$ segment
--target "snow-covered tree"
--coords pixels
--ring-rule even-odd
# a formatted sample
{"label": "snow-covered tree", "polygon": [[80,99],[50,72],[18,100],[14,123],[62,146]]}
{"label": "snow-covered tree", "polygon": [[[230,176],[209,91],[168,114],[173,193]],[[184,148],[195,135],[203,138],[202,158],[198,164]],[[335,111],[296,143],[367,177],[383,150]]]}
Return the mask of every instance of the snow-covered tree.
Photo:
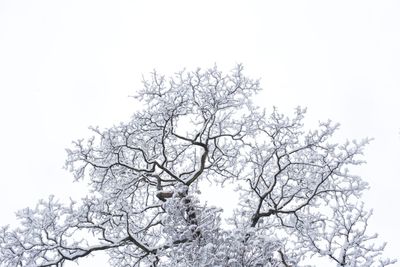
{"label": "snow-covered tree", "polygon": [[[317,129],[308,131],[303,126],[304,109],[296,108],[293,116],[285,116],[274,109],[270,115],[252,103],[251,98],[260,89],[259,82],[244,76],[242,66],[238,65],[229,75],[224,75],[216,68],[191,72],[183,71],[168,79],[154,72],[136,96],[146,106],[143,110],[134,114],[131,121],[106,129],[93,128],[94,136],[86,140],[75,141],[69,150],[66,165],[77,181],[89,180],[90,190],[85,199],[64,206],[52,197],[45,201],[41,201],[34,209],[28,208],[17,213],[22,225],[14,229],[3,227],[0,231],[0,263],[4,266],[61,266],[68,261],[75,261],[96,251],[106,251],[110,256],[110,265],[115,266],[306,266],[312,256],[320,256],[331,260],[338,266],[385,266],[395,262],[380,257],[384,247],[375,244],[376,235],[369,235],[366,228],[371,212],[365,211],[359,196],[368,185],[359,177],[350,173],[351,167],[363,163],[361,156],[368,139],[340,144],[334,143],[331,138],[339,126],[328,121],[321,123]],[[234,183],[239,199],[238,205],[229,221],[221,221],[221,209],[204,204],[199,197],[199,185],[210,182],[215,186],[226,183]]]}

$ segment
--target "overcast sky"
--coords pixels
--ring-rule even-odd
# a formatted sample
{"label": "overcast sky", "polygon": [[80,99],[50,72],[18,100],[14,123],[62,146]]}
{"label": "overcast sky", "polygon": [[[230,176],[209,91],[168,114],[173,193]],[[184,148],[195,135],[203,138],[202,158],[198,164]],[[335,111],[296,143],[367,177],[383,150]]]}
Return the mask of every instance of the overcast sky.
{"label": "overcast sky", "polygon": [[[308,108],[307,122],[311,125],[321,120],[331,119],[341,123],[338,139],[376,138],[366,150],[365,159],[369,162],[356,171],[372,186],[363,198],[374,211],[370,231],[380,233],[380,240],[388,241],[387,255],[395,257],[400,249],[399,210],[400,162],[400,1],[192,1],[33,1],[0,1],[0,225],[13,223],[15,210],[28,206],[34,206],[38,199],[54,194],[65,200],[69,195],[77,197],[85,192],[82,186],[72,183],[72,176],[62,169],[66,155],[65,150],[74,139],[88,137],[90,125],[110,126],[129,119],[132,112],[141,105],[130,98],[141,86],[142,74],[146,75],[154,69],[167,74],[186,68],[207,68],[217,64],[222,70],[229,70],[237,63],[243,63],[248,76],[261,78],[263,90],[256,102],[268,108],[274,105],[283,111],[290,112],[298,105]],[[82,262],[81,266],[108,266],[101,257]]]}

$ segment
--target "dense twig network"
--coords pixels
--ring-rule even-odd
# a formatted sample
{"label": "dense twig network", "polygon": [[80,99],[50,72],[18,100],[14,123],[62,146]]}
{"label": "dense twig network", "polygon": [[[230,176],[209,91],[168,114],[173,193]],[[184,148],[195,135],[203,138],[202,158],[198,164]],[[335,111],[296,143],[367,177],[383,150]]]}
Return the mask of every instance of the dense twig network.
{"label": "dense twig network", "polygon": [[[38,204],[35,209],[25,209],[17,213],[22,225],[17,229],[2,228],[0,234],[0,263],[4,266],[61,266],[68,261],[74,261],[100,250],[108,252],[112,266],[306,266],[306,261],[315,254],[330,259],[338,266],[387,266],[395,261],[380,258],[383,246],[374,246],[375,235],[367,235],[366,228],[370,212],[365,211],[358,197],[367,186],[360,178],[349,173],[348,168],[363,163],[359,158],[369,140],[337,144],[330,141],[338,126],[328,121],[323,123],[314,131],[306,131],[303,126],[304,109],[296,108],[294,116],[287,117],[275,110],[269,115],[252,105],[251,98],[260,88],[258,81],[246,78],[240,64],[229,75],[224,75],[216,68],[191,72],[183,71],[168,80],[154,72],[137,96],[147,107],[133,115],[132,121],[104,130],[93,128],[94,136],[86,140],[76,141],[68,152],[66,165],[77,180],[90,179],[90,193],[82,201],[65,206],[51,198]],[[234,183],[240,196],[239,205],[226,224],[220,221],[221,209],[200,204],[198,187],[205,179],[215,184],[229,182]]]}

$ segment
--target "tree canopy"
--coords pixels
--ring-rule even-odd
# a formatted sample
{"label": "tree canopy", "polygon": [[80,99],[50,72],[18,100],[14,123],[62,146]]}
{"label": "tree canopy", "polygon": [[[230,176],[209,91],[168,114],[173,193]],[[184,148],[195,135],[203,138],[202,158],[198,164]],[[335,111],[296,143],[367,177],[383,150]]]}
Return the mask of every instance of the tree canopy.
{"label": "tree canopy", "polygon": [[[333,142],[332,137],[339,127],[330,121],[323,122],[314,130],[306,130],[303,124],[306,109],[296,108],[293,115],[287,116],[274,109],[271,114],[253,104],[251,99],[261,89],[259,81],[244,76],[242,65],[238,65],[228,74],[224,74],[215,67],[207,70],[181,71],[169,79],[154,72],[143,84],[143,89],[136,94],[145,107],[133,115],[130,121],[105,129],[93,127],[93,137],[76,141],[67,152],[66,166],[73,174],[76,181],[88,180],[90,186],[87,198],[65,205],[52,198],[38,202],[37,207],[22,209],[17,215],[21,223],[17,228],[3,227],[0,231],[0,263],[4,266],[61,266],[68,261],[75,261],[96,251],[105,251],[109,254],[111,266],[309,266],[308,260],[314,255],[329,259],[338,266],[366,267],[390,265],[396,261],[380,257],[385,245],[376,245],[376,236],[367,232],[367,223],[371,214],[359,198],[368,185],[359,177],[351,173],[352,166],[363,164],[362,152],[369,139],[342,143]],[[222,209],[201,203],[199,187],[204,181],[215,186],[231,183],[235,185],[240,203],[226,222],[221,220]]]}

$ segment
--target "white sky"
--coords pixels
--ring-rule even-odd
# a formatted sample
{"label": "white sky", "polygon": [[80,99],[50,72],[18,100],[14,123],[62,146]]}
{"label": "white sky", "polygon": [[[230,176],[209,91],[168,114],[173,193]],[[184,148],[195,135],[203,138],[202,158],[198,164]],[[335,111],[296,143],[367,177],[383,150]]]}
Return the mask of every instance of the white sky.
{"label": "white sky", "polygon": [[[261,77],[264,90],[258,98],[259,104],[268,107],[275,105],[283,111],[290,111],[297,105],[308,107],[308,121],[312,123],[329,118],[341,123],[340,138],[374,137],[375,141],[367,148],[365,157],[368,163],[358,170],[371,185],[364,199],[374,211],[370,230],[379,232],[381,240],[388,241],[387,255],[395,257],[400,249],[399,211],[400,121],[400,1],[187,1],[148,1],[0,1],[0,195],[1,225],[13,222],[14,212],[52,194],[62,197],[77,196],[85,192],[81,185],[73,184],[71,175],[62,169],[66,154],[64,150],[74,139],[88,137],[88,125],[109,126],[128,119],[138,104],[131,97],[140,86],[141,76],[155,69],[170,74],[183,68],[210,67],[215,63],[227,71],[237,63],[244,63],[247,73],[253,77]],[[94,258],[89,261],[82,261],[81,266],[108,266],[102,258]]]}

